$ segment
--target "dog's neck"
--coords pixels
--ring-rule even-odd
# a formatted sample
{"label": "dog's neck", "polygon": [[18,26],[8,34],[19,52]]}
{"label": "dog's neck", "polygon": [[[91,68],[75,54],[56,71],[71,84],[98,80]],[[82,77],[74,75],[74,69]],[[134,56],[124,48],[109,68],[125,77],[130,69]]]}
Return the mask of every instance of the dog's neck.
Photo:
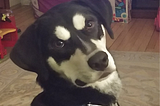
{"label": "dog's neck", "polygon": [[[97,90],[90,87],[82,88],[77,87],[70,82],[62,78],[57,75],[56,75],[54,71],[50,71],[48,79],[46,81],[42,80],[39,80],[42,78],[37,77],[37,81],[44,90],[44,95],[43,95],[45,98],[45,102],[47,101],[53,105],[58,106],[81,106],[90,102],[92,103],[92,102],[96,104],[97,103],[103,103],[105,97],[105,102],[107,102],[103,104],[114,102],[112,101],[116,101],[116,98],[110,95],[103,94],[101,93]],[[57,101],[57,103],[52,103],[52,101]],[[100,98],[95,98],[98,97]],[[57,79],[58,77],[58,81]],[[58,105],[59,104],[61,105]]]}

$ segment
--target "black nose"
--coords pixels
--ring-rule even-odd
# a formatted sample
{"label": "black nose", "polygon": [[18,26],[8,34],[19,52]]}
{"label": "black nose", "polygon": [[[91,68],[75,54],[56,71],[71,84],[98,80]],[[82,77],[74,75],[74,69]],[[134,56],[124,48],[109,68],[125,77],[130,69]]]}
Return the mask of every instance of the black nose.
{"label": "black nose", "polygon": [[101,51],[97,52],[96,54],[89,58],[88,63],[89,66],[93,69],[99,71],[104,71],[105,69],[108,65],[108,56],[105,52]]}

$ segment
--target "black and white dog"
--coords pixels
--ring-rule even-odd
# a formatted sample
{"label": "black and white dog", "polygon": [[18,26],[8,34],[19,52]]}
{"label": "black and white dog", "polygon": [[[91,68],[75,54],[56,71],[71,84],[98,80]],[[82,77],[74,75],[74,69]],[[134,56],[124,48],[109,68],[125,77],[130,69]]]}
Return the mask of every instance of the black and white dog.
{"label": "black and white dog", "polygon": [[90,104],[98,106],[118,106],[117,98],[121,89],[121,81],[118,74],[114,61],[111,55],[106,48],[106,37],[107,31],[111,38],[113,38],[113,33],[110,26],[112,21],[112,11],[111,6],[108,0],[75,0],[58,5],[54,7],[38,19],[23,33],[13,49],[10,55],[11,59],[15,64],[24,69],[30,71],[37,73],[37,81],[44,90],[43,92],[36,96],[30,106],[87,106],[87,104]]}

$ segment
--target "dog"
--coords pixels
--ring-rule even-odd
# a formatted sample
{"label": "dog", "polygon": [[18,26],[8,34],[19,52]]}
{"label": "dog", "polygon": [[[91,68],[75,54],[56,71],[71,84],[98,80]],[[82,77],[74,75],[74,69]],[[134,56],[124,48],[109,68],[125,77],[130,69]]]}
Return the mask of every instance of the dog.
{"label": "dog", "polygon": [[58,5],[52,8],[35,21],[32,25],[29,26],[26,30],[21,36],[10,53],[10,57],[13,62],[20,67],[28,71],[37,73],[37,81],[39,85],[43,88],[43,91],[34,98],[30,106],[92,106],[119,106],[118,101],[119,94],[121,90],[122,86],[121,82],[114,60],[112,56],[109,52],[106,47],[106,36],[109,35],[112,39],[114,38],[112,28],[111,30],[112,16],[112,11],[110,3],[108,0],[74,0],[72,1],[66,2]]}

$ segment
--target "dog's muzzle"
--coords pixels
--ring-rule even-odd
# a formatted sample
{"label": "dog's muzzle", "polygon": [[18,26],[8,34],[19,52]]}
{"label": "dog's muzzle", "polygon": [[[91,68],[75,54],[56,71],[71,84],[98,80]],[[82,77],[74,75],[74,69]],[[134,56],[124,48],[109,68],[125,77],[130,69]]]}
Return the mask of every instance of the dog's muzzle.
{"label": "dog's muzzle", "polygon": [[[108,57],[107,53],[106,53],[102,51],[98,51],[98,52],[94,54],[94,55],[89,58],[87,62],[90,68],[96,71],[102,71],[103,74],[98,78],[99,79],[97,80],[102,79],[110,74],[110,72],[105,71],[108,65],[109,60]],[[76,85],[81,86],[81,87],[87,85],[87,83],[83,81],[79,80],[81,79],[76,79],[75,81]]]}
{"label": "dog's muzzle", "polygon": [[88,65],[94,70],[99,71],[104,71],[108,65],[108,56],[105,52],[101,51],[98,52],[91,57],[90,57],[88,61]]}

